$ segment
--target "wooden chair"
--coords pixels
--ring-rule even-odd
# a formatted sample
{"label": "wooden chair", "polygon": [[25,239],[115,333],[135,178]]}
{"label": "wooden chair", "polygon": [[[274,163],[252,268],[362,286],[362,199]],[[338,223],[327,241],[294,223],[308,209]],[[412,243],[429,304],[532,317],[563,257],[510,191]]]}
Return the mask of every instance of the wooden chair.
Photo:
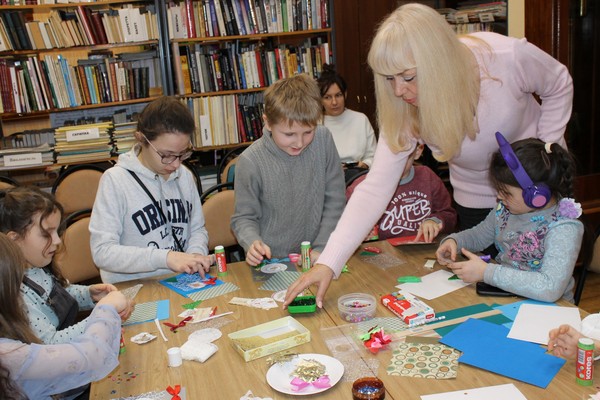
{"label": "wooden chair", "polygon": [[51,191],[59,203],[63,206],[65,216],[75,212],[92,208],[94,203],[100,179],[104,171],[104,168],[91,164],[83,164],[69,167],[62,171],[54,183]]}
{"label": "wooden chair", "polygon": [[66,227],[62,237],[62,246],[59,252],[55,256],[54,260],[64,276],[70,283],[89,282],[98,282],[100,276],[99,271],[93,261],[90,245],[89,220],[90,222],[91,209],[76,212],[68,216],[64,222]]}
{"label": "wooden chair", "polygon": [[19,186],[19,183],[12,179],[8,177],[4,176],[0,176],[0,190],[10,189],[10,188],[14,187]]}
{"label": "wooden chair", "polygon": [[[230,222],[235,208],[235,194],[233,182],[228,182],[216,185],[204,192],[201,197],[203,214],[205,218],[205,226],[208,232],[209,239],[208,244],[209,250],[212,252],[215,246],[220,245],[225,246],[225,251],[228,261],[231,261],[232,253],[240,250],[241,248],[230,226]],[[222,190],[226,188],[231,190]]]}
{"label": "wooden chair", "polygon": [[581,299],[587,274],[590,267],[594,262],[600,261],[599,254],[596,252],[600,251],[600,227],[599,225],[593,233],[586,224],[586,231],[585,231],[579,258],[581,260],[576,265],[575,275],[576,277],[576,284],[574,292],[574,304],[578,305]]}
{"label": "wooden chair", "polygon": [[234,181],[235,176],[235,166],[238,160],[239,155],[248,147],[245,146],[241,146],[233,149],[226,153],[221,160],[218,167],[217,176],[217,184]]}

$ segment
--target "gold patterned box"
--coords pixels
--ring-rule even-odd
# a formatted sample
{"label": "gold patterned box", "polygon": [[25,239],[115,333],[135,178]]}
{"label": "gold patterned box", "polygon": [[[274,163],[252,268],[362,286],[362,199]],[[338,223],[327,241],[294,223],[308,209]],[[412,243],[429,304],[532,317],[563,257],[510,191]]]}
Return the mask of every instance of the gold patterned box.
{"label": "gold patterned box", "polygon": [[306,343],[310,342],[310,334],[309,330],[292,317],[289,316],[228,334],[237,352],[243,357],[246,362],[256,359],[281,351]]}

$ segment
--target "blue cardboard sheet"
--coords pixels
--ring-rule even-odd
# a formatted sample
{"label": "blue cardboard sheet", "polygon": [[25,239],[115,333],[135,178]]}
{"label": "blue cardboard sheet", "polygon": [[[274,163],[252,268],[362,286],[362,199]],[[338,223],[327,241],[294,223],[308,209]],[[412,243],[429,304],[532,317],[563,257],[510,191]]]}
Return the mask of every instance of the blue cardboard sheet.
{"label": "blue cardboard sheet", "polygon": [[546,353],[546,349],[538,344],[507,338],[509,330],[504,326],[476,319],[468,319],[446,335],[439,341],[442,343],[462,351],[463,355],[459,358],[459,362],[467,364],[534,385],[544,388],[548,385],[566,361],[563,359]]}
{"label": "blue cardboard sheet", "polygon": [[[482,303],[472,305],[436,313],[436,317],[442,317],[443,315],[445,321],[449,321],[463,317],[475,314],[494,310],[492,306]],[[481,318],[482,319],[497,324],[511,323],[511,320],[502,314],[499,314]],[[459,322],[455,325],[450,325],[440,328],[435,329],[435,332],[442,336],[444,336],[458,326]]]}

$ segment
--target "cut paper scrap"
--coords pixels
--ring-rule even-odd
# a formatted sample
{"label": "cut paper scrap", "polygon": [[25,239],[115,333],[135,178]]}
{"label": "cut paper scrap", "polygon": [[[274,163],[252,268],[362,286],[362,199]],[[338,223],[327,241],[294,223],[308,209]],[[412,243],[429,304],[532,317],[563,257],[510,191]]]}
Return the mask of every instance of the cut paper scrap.
{"label": "cut paper scrap", "polygon": [[553,306],[558,306],[554,303],[550,303],[538,301],[536,300],[527,299],[503,305],[498,305],[492,306],[496,309],[501,311],[503,315],[510,319],[510,321],[503,324],[505,326],[510,329],[512,326],[521,305],[526,304],[531,304]]}
{"label": "cut paper scrap", "polygon": [[513,339],[507,337],[508,331],[507,327],[476,319],[468,319],[442,338],[440,342],[463,352],[458,362],[467,364],[540,387],[545,389],[566,361],[561,358],[545,353],[545,349],[541,346],[531,343]]}
{"label": "cut paper scrap", "polygon": [[567,324],[572,326],[579,330],[581,329],[581,319],[578,307],[562,307],[543,305],[524,304],[520,307],[508,336],[509,338],[542,344],[548,344],[548,332],[552,329],[556,328],[563,324]]}
{"label": "cut paper scrap", "polygon": [[421,282],[413,283],[404,283],[396,286],[397,288],[428,300],[431,300],[469,285],[461,280],[448,280],[453,274],[445,270],[439,270],[421,277]]}
{"label": "cut paper scrap", "polygon": [[274,299],[269,297],[265,298],[247,298],[233,297],[229,302],[229,304],[232,304],[244,306],[256,308],[268,310],[268,309],[277,308],[279,307]]}
{"label": "cut paper scrap", "polygon": [[232,283],[228,282],[224,282],[223,284],[202,290],[201,291],[189,294],[187,297],[195,301],[200,300],[205,300],[223,295],[234,291],[239,290],[239,287]]}
{"label": "cut paper scrap", "polygon": [[528,400],[518,389],[514,384],[504,384],[501,385],[463,390],[427,395],[421,395],[421,400]]}
{"label": "cut paper scrap", "polygon": [[149,302],[138,304],[136,304],[133,312],[129,318],[122,324],[124,326],[153,321],[154,319],[163,320],[169,318],[169,300],[161,300],[159,301]]}
{"label": "cut paper scrap", "polygon": [[121,293],[130,300],[133,300],[136,296],[141,288],[142,288],[143,284],[136,284],[136,285],[129,287],[125,289],[121,290]]}
{"label": "cut paper scrap", "polygon": [[197,273],[191,274],[184,273],[158,281],[159,283],[185,297],[193,293],[204,290],[223,284],[223,281],[214,278],[207,274],[204,279]]}
{"label": "cut paper scrap", "polygon": [[358,323],[358,331],[366,331],[374,326],[378,326],[384,328],[386,332],[396,332],[406,330],[407,326],[400,318],[396,317],[377,317],[367,321],[363,321]]}
{"label": "cut paper scrap", "polygon": [[387,370],[388,375],[420,378],[437,379],[451,379],[456,378],[458,370],[458,360],[460,352],[450,347],[440,343],[431,343],[430,338],[422,338],[423,340],[407,342],[398,344],[394,350]]}
{"label": "cut paper scrap", "polygon": [[286,289],[295,281],[301,276],[301,272],[295,271],[282,271],[271,275],[271,277],[258,289],[262,290],[277,291]]}
{"label": "cut paper scrap", "polygon": [[413,236],[409,236],[394,238],[387,239],[388,243],[389,243],[393,246],[405,245],[426,244],[437,244],[435,243],[431,243],[425,242],[423,238],[418,241],[416,239],[416,235],[411,235]]}
{"label": "cut paper scrap", "polygon": [[365,256],[358,256],[362,261],[376,266],[382,269],[386,269],[399,266],[405,264],[406,260],[398,258],[393,255],[385,253],[380,253],[382,254],[377,254]]}
{"label": "cut paper scrap", "polygon": [[[154,391],[132,396],[115,398],[111,400],[172,400],[174,395],[169,394],[167,390],[162,391]],[[186,388],[181,386],[178,395],[181,400],[187,400],[186,392]]]}

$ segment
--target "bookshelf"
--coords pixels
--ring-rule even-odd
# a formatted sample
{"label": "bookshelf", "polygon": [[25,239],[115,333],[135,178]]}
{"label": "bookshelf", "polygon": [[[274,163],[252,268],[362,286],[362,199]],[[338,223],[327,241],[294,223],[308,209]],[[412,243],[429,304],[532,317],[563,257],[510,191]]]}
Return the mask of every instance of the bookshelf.
{"label": "bookshelf", "polygon": [[194,146],[200,150],[254,141],[262,135],[262,91],[273,82],[297,73],[307,73],[316,78],[320,75],[323,63],[331,63],[332,46],[331,7],[329,0],[246,0],[204,1],[183,0],[178,2],[170,2],[166,10],[170,46],[165,47],[172,62],[168,67],[173,71],[172,90],[190,109],[195,119],[198,130],[193,140]]}
{"label": "bookshelf", "polygon": [[[193,140],[197,152],[213,153],[216,163],[220,152],[258,138],[262,132],[262,92],[272,82],[297,72],[306,72],[316,77],[320,74],[322,63],[331,62],[333,36],[330,0],[210,0],[148,1],[124,0],[62,3],[67,0],[53,0],[58,4],[20,5],[0,5],[0,120],[3,139],[0,150],[20,145],[38,146],[37,138],[66,125],[75,125],[85,131],[85,125],[102,122],[116,114],[134,115],[150,101],[163,94],[178,96],[195,116],[198,129]],[[134,64],[147,72],[131,72],[117,80],[111,73],[122,65]],[[35,165],[17,165],[9,168],[0,164],[0,174],[9,175],[35,169]],[[144,37],[125,30],[127,17],[136,24],[132,31],[143,32]],[[12,34],[9,23],[20,23],[21,36]],[[125,132],[130,128],[115,125],[108,128]],[[57,159],[60,154],[56,154],[50,170],[58,167]],[[114,158],[115,151],[100,160]],[[88,161],[100,161],[89,156]],[[197,157],[202,163],[207,157]],[[40,37],[37,30],[46,32]],[[86,156],[72,159],[85,160]]]}

